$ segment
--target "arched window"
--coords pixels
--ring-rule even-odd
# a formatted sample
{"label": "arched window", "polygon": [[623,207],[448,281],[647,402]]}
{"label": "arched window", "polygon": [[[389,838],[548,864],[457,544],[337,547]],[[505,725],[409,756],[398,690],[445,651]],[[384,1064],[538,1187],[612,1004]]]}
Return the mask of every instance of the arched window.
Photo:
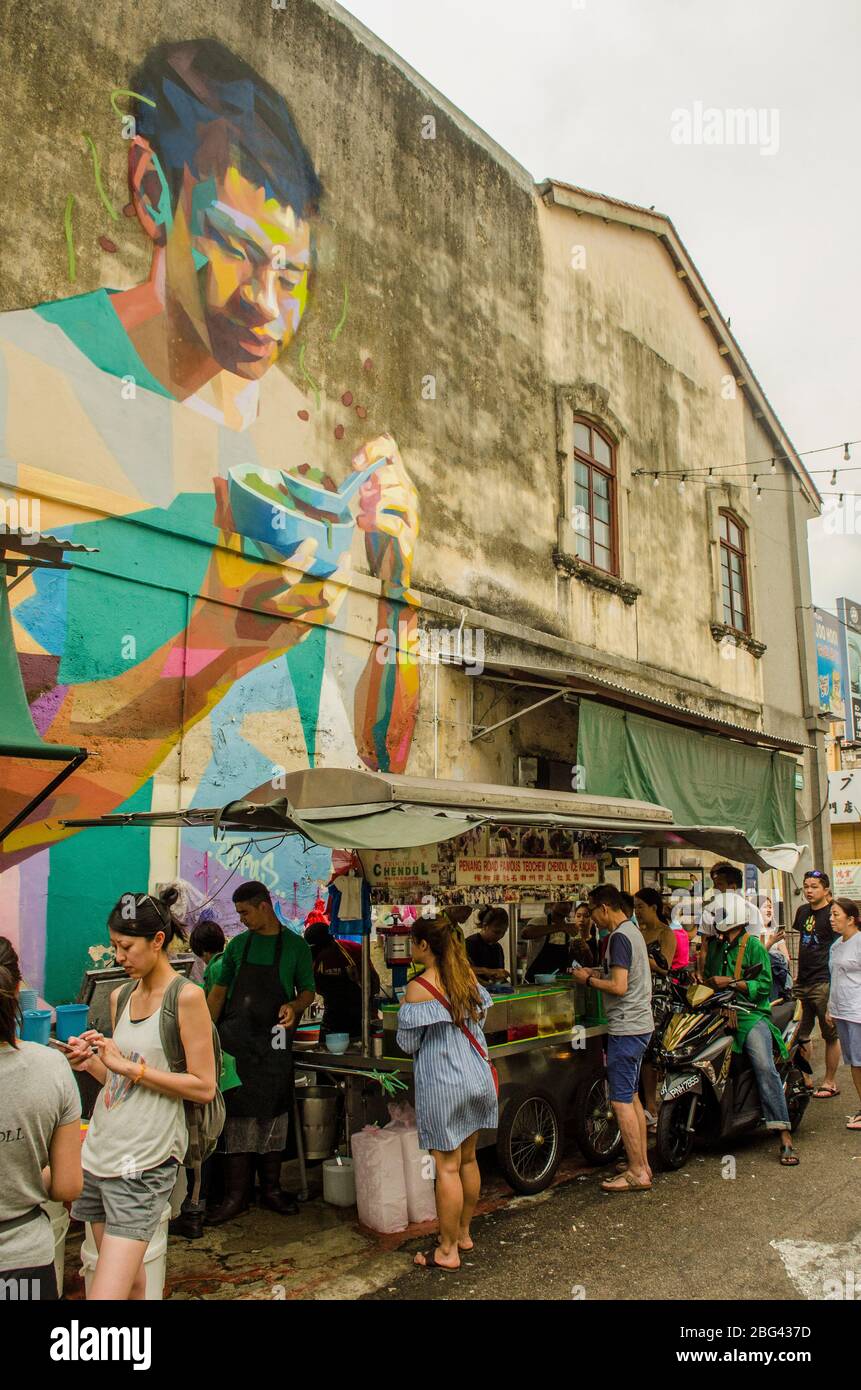
{"label": "arched window", "polygon": [[722,597],[724,620],[727,625],[739,632],[748,633],[750,629],[750,613],[748,597],[747,559],[746,548],[746,528],[732,512],[721,510],[719,514]]}
{"label": "arched window", "polygon": [[595,424],[576,416],[574,421],[573,508],[573,527],[576,538],[576,552],[579,557],[595,567],[613,574],[618,573],[615,510],[615,450],[613,444]]}

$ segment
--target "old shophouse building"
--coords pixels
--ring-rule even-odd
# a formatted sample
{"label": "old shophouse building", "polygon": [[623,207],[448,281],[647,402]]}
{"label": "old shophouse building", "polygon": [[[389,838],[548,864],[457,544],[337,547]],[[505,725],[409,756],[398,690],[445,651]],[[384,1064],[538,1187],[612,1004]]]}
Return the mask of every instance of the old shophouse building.
{"label": "old shophouse building", "polygon": [[[687,823],[739,825],[754,842],[806,841],[816,862],[828,861],[824,735],[817,708],[805,526],[819,508],[814,486],[669,218],[553,180],[539,183],[357,22],[329,0],[296,0],[284,9],[213,0],[204,17],[184,0],[145,0],[123,16],[64,0],[44,17],[39,54],[20,35],[5,97],[5,130],[36,89],[50,97],[19,139],[19,162],[40,177],[17,181],[1,212],[11,260],[2,286],[3,497],[39,503],[41,529],[92,547],[62,572],[34,572],[10,592],[13,634],[36,730],[48,742],[87,747],[88,761],[2,845],[7,875],[0,927],[20,943],[26,971],[48,998],[70,997],[117,894],[181,875],[211,893],[243,876],[268,881],[288,918],[304,909],[330,868],[326,854],[277,845],[234,862],[200,830],[116,843],[103,830],[65,831],[62,817],[222,803],[304,765],[366,767],[475,782],[525,783],[658,800]],[[85,147],[70,166],[56,155],[86,129],[101,157],[101,190]],[[363,493],[334,500],[333,488],[386,458]],[[11,812],[30,788],[26,765],[1,798]],[[146,284],[165,283],[167,307],[160,311]]]}

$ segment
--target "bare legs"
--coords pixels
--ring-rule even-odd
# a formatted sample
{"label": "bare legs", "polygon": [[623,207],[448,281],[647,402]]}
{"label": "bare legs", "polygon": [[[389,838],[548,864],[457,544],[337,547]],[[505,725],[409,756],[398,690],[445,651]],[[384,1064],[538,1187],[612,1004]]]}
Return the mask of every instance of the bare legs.
{"label": "bare legs", "polygon": [[[470,1223],[479,1198],[481,1178],[476,1156],[476,1135],[472,1135],[453,1151],[432,1151],[435,1167],[435,1197],[440,1230],[439,1241],[432,1263],[452,1269],[460,1266],[460,1251],[474,1248],[470,1233]],[[418,1254],[415,1261],[418,1265],[427,1263],[426,1256]]]}
{"label": "bare legs", "polygon": [[[644,1112],[639,1097],[635,1095],[632,1103],[611,1102],[620,1128],[628,1162],[627,1172],[636,1183],[646,1185],[651,1183],[652,1175],[647,1156],[647,1126]],[[603,1185],[622,1188],[625,1182],[624,1176],[617,1182]]]}
{"label": "bare legs", "polygon": [[146,1281],[143,1260],[147,1247],[147,1242],[129,1240],[121,1237],[106,1235],[104,1223],[94,1223],[93,1232],[99,1256],[87,1301],[138,1301],[145,1299]]}

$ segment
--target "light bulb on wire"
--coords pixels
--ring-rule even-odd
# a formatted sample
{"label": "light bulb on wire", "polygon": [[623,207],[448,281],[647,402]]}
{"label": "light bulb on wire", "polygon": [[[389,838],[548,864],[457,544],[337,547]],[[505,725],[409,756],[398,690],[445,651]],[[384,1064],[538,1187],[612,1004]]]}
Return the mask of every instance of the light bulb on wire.
{"label": "light bulb on wire", "polygon": [[679,494],[684,494],[687,480],[685,474],[679,481],[678,486],[678,490]]}
{"label": "light bulb on wire", "polygon": [[776,475],[777,470],[776,465],[776,461],[773,457],[771,461],[770,472],[772,475]]}
{"label": "light bulb on wire", "polygon": [[845,462],[849,462],[851,458],[849,444],[848,442],[844,444],[844,452],[843,459]]}
{"label": "light bulb on wire", "polygon": [[656,488],[659,486],[660,480],[659,475],[656,473],[653,480],[653,487]]}

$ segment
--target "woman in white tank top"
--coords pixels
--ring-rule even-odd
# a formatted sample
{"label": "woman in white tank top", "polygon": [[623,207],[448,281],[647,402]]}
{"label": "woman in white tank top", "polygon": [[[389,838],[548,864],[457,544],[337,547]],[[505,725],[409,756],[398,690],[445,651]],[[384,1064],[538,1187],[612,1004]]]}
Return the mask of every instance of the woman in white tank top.
{"label": "woman in white tank top", "polygon": [[188,1145],[184,1101],[208,1102],[215,1094],[216,1082],[211,1020],[203,991],[188,983],[178,997],[178,1023],[188,1071],[172,1073],[160,1039],[160,1020],[165,989],[176,976],[165,951],[172,937],[183,934],[164,903],[149,895],[124,894],[113,909],[107,922],[117,961],[137,984],[118,1020],[116,1016],[118,989],[111,996],[112,1038],[90,1030],[70,1040],[67,1055],[74,1070],[90,1072],[102,1085],[83,1147],[84,1190],[72,1208],[75,1218],[91,1222],[99,1256],[89,1298],[97,1300],[141,1299],[144,1295],[143,1255],[168,1202]]}

